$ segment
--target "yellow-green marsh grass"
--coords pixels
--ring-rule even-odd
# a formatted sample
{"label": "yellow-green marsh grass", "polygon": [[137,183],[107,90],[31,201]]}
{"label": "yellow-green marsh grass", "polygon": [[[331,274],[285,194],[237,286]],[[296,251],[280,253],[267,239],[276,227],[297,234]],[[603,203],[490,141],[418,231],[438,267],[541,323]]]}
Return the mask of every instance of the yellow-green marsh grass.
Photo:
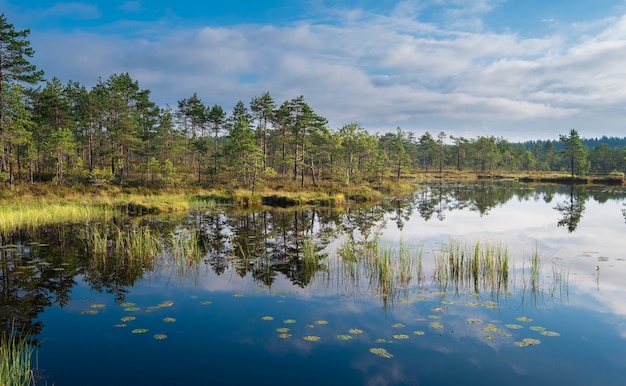
{"label": "yellow-green marsh grass", "polygon": [[56,204],[45,203],[41,204],[17,205],[8,205],[0,206],[0,232],[5,233],[9,233],[24,228],[32,229],[37,227],[60,223],[73,223],[97,221],[105,221],[111,217],[114,213],[113,209],[102,206],[91,206],[77,203],[61,204]]}

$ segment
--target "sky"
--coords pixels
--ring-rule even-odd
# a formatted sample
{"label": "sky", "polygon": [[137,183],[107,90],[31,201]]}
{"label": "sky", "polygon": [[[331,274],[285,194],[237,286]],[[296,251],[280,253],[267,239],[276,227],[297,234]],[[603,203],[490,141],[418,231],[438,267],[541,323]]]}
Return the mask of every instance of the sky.
{"label": "sky", "polygon": [[129,73],[158,105],[176,107],[178,101],[196,93],[206,105],[218,104],[228,111],[239,101],[247,103],[268,91],[278,105],[301,95],[317,114],[326,117],[332,130],[354,122],[372,133],[394,131],[399,127],[420,136],[426,132],[473,138],[492,135],[511,141],[554,139],[575,129],[585,138],[626,135],[626,0],[334,0],[231,0],[227,1],[163,0],[88,0],[82,1],[0,0],[0,11],[17,30],[30,29],[29,39],[36,55],[30,61],[44,71],[46,79],[59,78],[62,82],[77,81],[89,88],[114,74]]}

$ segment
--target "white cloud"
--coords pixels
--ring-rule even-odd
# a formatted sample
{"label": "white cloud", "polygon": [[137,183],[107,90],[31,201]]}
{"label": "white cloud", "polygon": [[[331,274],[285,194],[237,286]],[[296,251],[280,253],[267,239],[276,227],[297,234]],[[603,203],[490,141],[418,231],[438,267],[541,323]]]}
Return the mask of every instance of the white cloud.
{"label": "white cloud", "polygon": [[63,17],[75,19],[96,19],[100,17],[100,11],[97,6],[79,2],[61,2],[55,4],[49,8],[38,10],[37,13],[42,17]]}
{"label": "white cloud", "polygon": [[[172,104],[196,91],[205,100],[230,108],[238,100],[246,101],[268,90],[279,103],[302,94],[316,111],[329,119],[334,128],[355,120],[374,131],[422,127],[431,131],[479,130],[485,121],[494,122],[504,136],[519,135],[518,127],[536,127],[537,131],[528,133],[532,139],[551,131],[552,138],[573,124],[585,136],[585,128],[596,130],[596,114],[602,113],[607,135],[621,135],[621,112],[626,99],[626,42],[626,17],[599,20],[593,27],[579,27],[586,32],[597,31],[581,38],[561,32],[549,36],[528,38],[510,33],[495,33],[461,27],[444,30],[442,26],[420,21],[420,2],[402,2],[387,15],[376,15],[363,10],[354,10],[332,22],[301,22],[288,25],[247,25],[178,29],[165,29],[166,23],[136,24],[142,35],[131,36],[32,32],[32,41],[37,52],[36,61],[48,74],[92,85],[99,76],[106,78],[112,73],[129,72],[145,88],[149,88],[158,102]],[[452,1],[457,18],[477,17],[490,11],[497,3]],[[74,3],[63,3],[47,11],[62,13],[75,6],[84,15],[96,15],[96,10]],[[256,82],[239,83],[241,77],[252,77]],[[139,6],[134,2],[125,6]]]}

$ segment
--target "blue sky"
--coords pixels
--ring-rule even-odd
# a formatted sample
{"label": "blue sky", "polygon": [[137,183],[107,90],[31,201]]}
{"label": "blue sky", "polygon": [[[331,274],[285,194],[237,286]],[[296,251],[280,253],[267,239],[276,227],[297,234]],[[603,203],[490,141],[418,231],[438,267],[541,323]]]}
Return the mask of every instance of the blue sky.
{"label": "blue sky", "polygon": [[585,137],[626,136],[626,0],[413,0],[401,1],[375,0],[175,1],[153,0],[122,1],[104,0],[80,1],[0,0],[0,10],[17,29],[31,29],[30,41],[36,52],[33,62],[46,72],[46,77],[78,81],[88,87],[116,73],[128,72],[143,87],[151,90],[154,102],[176,106],[177,101],[197,93],[207,105],[219,104],[229,111],[239,99],[245,103],[268,90],[278,104],[301,95],[335,129],[354,121],[373,132],[385,132],[400,127],[420,135],[426,131],[473,138],[479,135],[501,136],[508,140],[555,139],[575,128]]}

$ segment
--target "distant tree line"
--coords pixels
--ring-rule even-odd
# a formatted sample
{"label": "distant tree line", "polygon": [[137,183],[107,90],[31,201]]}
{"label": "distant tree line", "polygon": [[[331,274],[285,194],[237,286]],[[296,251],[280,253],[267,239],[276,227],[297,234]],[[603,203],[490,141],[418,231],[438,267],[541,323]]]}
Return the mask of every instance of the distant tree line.
{"label": "distant tree line", "polygon": [[605,139],[592,147],[586,146],[575,130],[555,141],[512,143],[501,137],[487,136],[467,138],[442,132],[417,134],[400,128],[384,133],[370,133],[358,123],[349,123],[338,129],[330,129],[325,118],[316,113],[302,95],[278,104],[267,91],[246,103],[239,101],[229,113],[220,105],[205,103],[197,93],[178,101],[175,107],[160,107],[150,99],[150,90],[144,89],[127,73],[111,75],[90,88],[73,81],[63,83],[56,77],[46,81],[43,76],[29,61],[33,54],[28,39],[29,30],[16,31],[2,14],[0,20],[0,183],[10,187],[16,182],[52,181],[58,184],[131,184],[151,186],[224,186],[254,190],[266,179],[294,180],[300,186],[315,186],[330,181],[349,185],[395,178],[417,171],[469,170],[478,172],[565,171],[577,174],[609,172],[626,169],[624,140]]}

